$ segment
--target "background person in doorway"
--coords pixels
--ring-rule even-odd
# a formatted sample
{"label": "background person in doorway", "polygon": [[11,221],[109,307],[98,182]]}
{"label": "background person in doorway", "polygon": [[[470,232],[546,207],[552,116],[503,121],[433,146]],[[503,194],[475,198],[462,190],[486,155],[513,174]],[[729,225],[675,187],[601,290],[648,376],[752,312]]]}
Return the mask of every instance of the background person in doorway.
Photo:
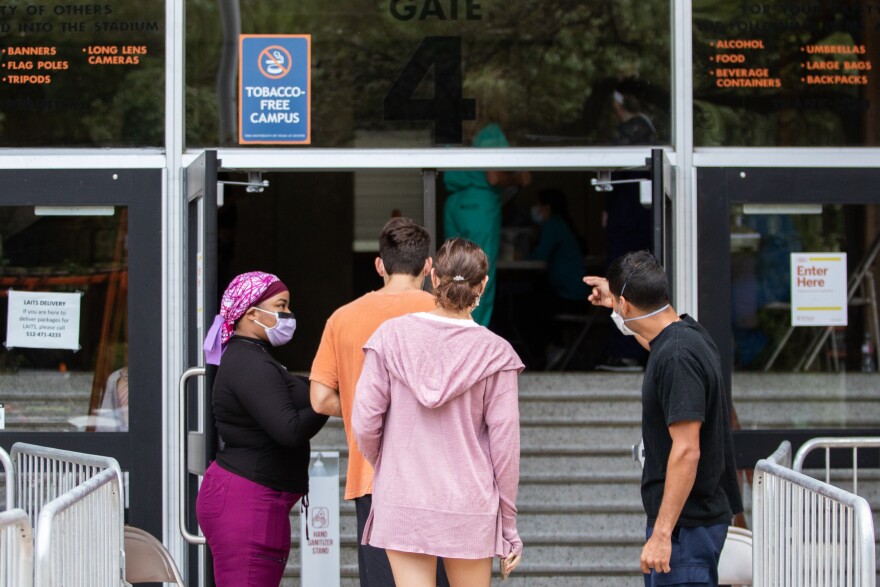
{"label": "background person in doorway", "polygon": [[568,214],[566,195],[560,189],[545,189],[537,194],[538,203],[531,208],[532,218],[540,227],[540,235],[536,248],[529,254],[528,259],[546,261],[550,291],[550,299],[546,300],[537,311],[542,319],[539,328],[534,329],[535,335],[542,343],[542,349],[546,350],[546,369],[552,368],[565,354],[564,334],[561,323],[553,322],[551,314],[586,314],[589,309],[589,289],[583,281],[584,265],[583,256],[578,239],[572,229]]}
{"label": "background person in doorway", "polygon": [[[606,231],[606,256],[608,265],[626,253],[652,249],[652,211],[640,203],[639,183],[615,184],[613,191],[607,193],[603,221]],[[656,130],[649,118],[641,110],[641,106],[637,98],[624,87],[613,92],[611,97],[612,109],[618,122],[612,143],[616,145],[652,145],[656,143]],[[615,327],[609,333],[607,359],[595,367],[599,370],[616,371],[641,371],[647,356],[645,351],[630,338],[621,335]],[[614,179],[634,179],[640,177],[640,173],[614,173]]]}
{"label": "background person in doorway", "polygon": [[363,455],[375,466],[374,497],[362,542],[387,550],[397,585],[409,587],[433,587],[437,558],[442,557],[452,587],[489,587],[493,557],[501,557],[502,575],[507,575],[518,565],[523,546],[516,528],[516,498],[519,476],[519,420],[517,376],[524,366],[508,342],[472,321],[471,313],[487,282],[488,262],[481,248],[469,241],[457,238],[449,240],[439,249],[431,276],[437,308],[393,319],[381,325],[365,346],[365,363],[355,396],[351,427]]}
{"label": "background person in doorway", "polygon": [[[485,251],[489,261],[489,282],[473,315],[476,322],[485,326],[489,325],[494,305],[495,289],[495,272],[500,241],[502,217],[501,213],[503,192],[507,189],[514,190],[531,182],[531,173],[524,172],[456,170],[444,172],[444,184],[448,194],[444,209],[444,234],[446,238],[461,237],[473,241]],[[466,139],[473,147],[492,148],[505,148],[510,146],[502,129],[507,121],[507,94],[501,75],[490,75],[480,79],[469,88],[476,96],[477,119],[466,127]]]}
{"label": "background person in doorway", "polygon": [[582,312],[589,289],[583,281],[584,260],[579,241],[572,228],[568,215],[568,207],[565,194],[559,189],[546,189],[537,194],[538,204],[532,208],[532,218],[540,227],[540,235],[536,248],[529,254],[528,259],[542,260],[547,263],[548,277],[553,295],[565,306],[571,301]]}
{"label": "background person in doorway", "polygon": [[[361,587],[393,587],[394,581],[387,555],[383,549],[361,544],[364,526],[371,508],[373,488],[373,469],[362,455],[351,429],[351,417],[356,387],[364,362],[364,345],[380,325],[388,319],[415,312],[434,309],[434,298],[422,289],[425,277],[431,269],[430,236],[426,229],[409,218],[395,216],[385,225],[379,239],[379,255],[375,260],[375,268],[385,284],[377,291],[368,293],[335,311],[326,323],[318,351],[314,359],[310,376],[312,405],[317,412],[343,418],[349,449],[345,499],[354,500],[357,514],[358,560]],[[449,585],[440,567],[436,581],[441,587]]]}
{"label": "background person in doorway", "polygon": [[213,409],[219,434],[224,443],[205,475],[196,503],[197,518],[214,557],[214,577],[218,587],[269,587],[279,585],[289,555],[291,538],[290,510],[308,490],[308,466],[310,458],[310,440],[327,421],[327,417],[315,413],[309,402],[308,387],[304,380],[291,374],[270,353],[272,347],[289,343],[297,322],[289,311],[290,291],[276,276],[261,272],[250,272],[235,277],[223,294],[220,311],[205,341],[206,361],[219,365],[213,391]]}

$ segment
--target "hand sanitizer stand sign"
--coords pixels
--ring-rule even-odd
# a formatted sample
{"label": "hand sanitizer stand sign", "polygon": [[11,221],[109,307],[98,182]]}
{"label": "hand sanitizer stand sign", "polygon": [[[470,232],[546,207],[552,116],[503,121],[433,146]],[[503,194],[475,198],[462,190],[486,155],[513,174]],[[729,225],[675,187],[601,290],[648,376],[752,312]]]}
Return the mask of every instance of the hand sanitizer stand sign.
{"label": "hand sanitizer stand sign", "polygon": [[309,504],[307,512],[300,515],[301,525],[301,563],[303,587],[340,587],[340,523],[339,452],[312,452],[309,468]]}

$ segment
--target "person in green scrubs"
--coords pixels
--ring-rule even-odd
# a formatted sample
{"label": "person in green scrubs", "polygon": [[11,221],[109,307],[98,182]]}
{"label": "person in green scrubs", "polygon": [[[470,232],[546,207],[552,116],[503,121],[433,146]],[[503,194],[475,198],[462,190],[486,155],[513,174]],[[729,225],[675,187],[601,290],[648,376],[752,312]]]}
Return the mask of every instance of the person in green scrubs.
{"label": "person in green scrubs", "polygon": [[[505,188],[527,185],[531,180],[530,172],[510,172],[458,170],[444,173],[444,182],[448,195],[444,209],[444,238],[460,237],[473,241],[486,252],[489,262],[488,283],[472,314],[474,321],[488,327],[494,305],[496,266],[500,242],[502,195]],[[475,135],[472,142],[473,147],[500,148],[510,146],[498,122],[487,122]],[[478,100],[478,118],[480,107]]]}

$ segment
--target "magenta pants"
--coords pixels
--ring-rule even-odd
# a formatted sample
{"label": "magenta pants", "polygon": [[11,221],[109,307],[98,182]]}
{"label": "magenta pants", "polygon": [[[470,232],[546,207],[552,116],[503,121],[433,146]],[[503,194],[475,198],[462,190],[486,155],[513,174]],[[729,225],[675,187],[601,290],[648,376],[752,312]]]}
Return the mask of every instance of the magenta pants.
{"label": "magenta pants", "polygon": [[279,585],[289,556],[291,539],[290,510],[303,495],[274,490],[234,474],[212,462],[205,475],[196,502],[197,519],[213,555],[216,587],[270,587]]}

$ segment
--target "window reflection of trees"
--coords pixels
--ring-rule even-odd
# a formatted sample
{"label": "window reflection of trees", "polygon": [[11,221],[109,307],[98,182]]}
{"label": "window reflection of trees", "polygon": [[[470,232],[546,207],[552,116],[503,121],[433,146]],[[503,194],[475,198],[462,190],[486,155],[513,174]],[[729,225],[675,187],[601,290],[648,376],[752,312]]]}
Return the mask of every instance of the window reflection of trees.
{"label": "window reflection of trees", "polygon": [[[509,139],[514,146],[611,144],[616,123],[611,111],[610,95],[619,80],[628,80],[659,131],[658,143],[669,143],[670,109],[670,4],[668,0],[574,1],[505,2],[497,0],[479,2],[481,20],[465,20],[464,2],[459,2],[459,20],[396,20],[386,2],[341,1],[330,3],[292,3],[277,1],[240,2],[242,34],[308,33],[312,35],[312,86],[313,146],[356,147],[358,133],[430,129],[426,122],[386,122],[383,116],[383,99],[421,41],[427,36],[461,36],[465,93],[492,75],[503,83],[510,107]],[[220,138],[216,88],[222,43],[219,3],[214,0],[187,0],[187,141],[190,146],[233,143],[234,137]],[[423,91],[429,98],[432,85],[428,79]],[[398,4],[421,6],[415,1]]]}
{"label": "window reflection of trees", "polygon": [[[804,59],[820,59],[807,57],[800,49],[805,45],[865,45],[867,53],[863,55],[826,55],[820,60],[835,61],[871,60],[875,68],[880,62],[880,16],[867,0],[843,3],[832,0],[801,3],[784,0],[769,0],[759,3],[726,2],[722,0],[693,0],[694,62],[694,133],[697,146],[880,146],[880,121],[874,99],[880,86],[880,80],[871,71],[867,72],[868,85],[805,85],[802,81]],[[761,39],[766,47],[759,51],[742,51],[748,61],[739,67],[770,68],[770,75],[781,79],[782,89],[723,89],[716,87],[711,58],[717,53],[710,44],[719,39]]]}

